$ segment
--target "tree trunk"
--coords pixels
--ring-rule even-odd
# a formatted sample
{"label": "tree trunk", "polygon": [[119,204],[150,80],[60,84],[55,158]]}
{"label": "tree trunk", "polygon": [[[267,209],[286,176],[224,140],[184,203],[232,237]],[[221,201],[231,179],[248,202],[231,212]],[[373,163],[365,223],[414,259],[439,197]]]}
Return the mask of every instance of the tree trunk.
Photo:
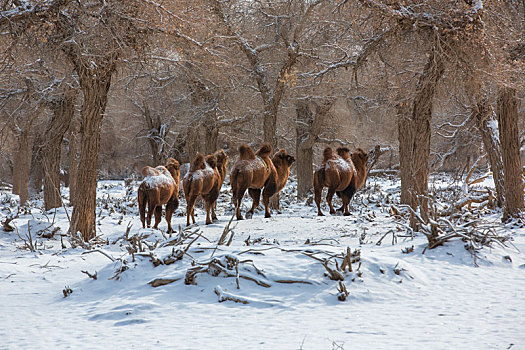
{"label": "tree trunk", "polygon": [[187,133],[186,144],[185,144],[190,164],[193,159],[194,159],[198,152],[203,152],[201,143],[202,139],[201,130],[201,126],[197,122],[193,122],[188,128]]}
{"label": "tree trunk", "polygon": [[33,142],[31,164],[29,175],[29,193],[31,197],[38,195],[42,189],[44,173],[44,166],[42,161],[43,155],[43,135],[39,134],[35,138]]}
{"label": "tree trunk", "polygon": [[83,240],[87,242],[96,236],[95,220],[97,177],[98,159],[100,147],[100,140],[102,120],[107,105],[108,93],[111,83],[111,76],[114,69],[108,69],[104,74],[99,74],[102,72],[83,72],[80,74],[80,83],[83,93],[84,100],[81,113],[82,117],[80,129],[80,133],[82,138],[81,144],[79,161],[75,187],[74,209],[72,215],[70,232],[74,235],[80,231]]}
{"label": "tree trunk", "polygon": [[79,146],[78,123],[78,118],[73,117],[73,119],[70,125],[70,130],[68,136],[69,140],[68,155],[68,167],[69,189],[69,197],[70,205],[74,207],[74,200],[76,193],[76,182],[78,171],[78,152]]}
{"label": "tree trunk", "polygon": [[313,119],[311,111],[306,101],[298,100],[296,103],[296,114],[297,118],[296,125],[296,162],[297,184],[297,199],[304,199],[313,186],[313,144],[306,141],[309,140],[311,126]]}
{"label": "tree trunk", "polygon": [[152,158],[153,165],[156,166],[164,163],[165,159],[164,155],[164,151],[165,139],[167,135],[169,129],[168,125],[162,123],[159,114],[153,117],[146,102],[143,107],[144,115],[148,129],[148,143],[150,147]]}
{"label": "tree trunk", "polygon": [[490,166],[492,171],[496,190],[496,205],[501,208],[504,204],[504,182],[503,167],[501,149],[501,144],[499,139],[498,124],[494,116],[494,112],[492,106],[485,100],[483,100],[478,103],[476,112],[474,110],[474,119],[476,123],[476,126],[481,135],[484,147],[489,159]]}
{"label": "tree trunk", "polygon": [[502,87],[499,92],[497,103],[497,113],[500,139],[502,147],[503,164],[504,172],[505,202],[503,220],[507,220],[511,217],[518,215],[524,208],[524,195],[520,161],[519,146],[518,117],[518,102],[516,96],[516,90],[512,88]]}
{"label": "tree trunk", "polygon": [[298,145],[296,148],[296,155],[297,163],[296,161],[297,183],[297,199],[304,199],[307,195],[312,189],[313,185],[313,148],[305,148]]}
{"label": "tree trunk", "polygon": [[430,55],[418,82],[411,112],[406,104],[398,104],[398,132],[401,176],[401,203],[410,205],[415,211],[419,206],[424,213],[428,212],[428,202],[425,197],[428,189],[428,167],[430,151],[431,124],[433,100],[437,84],[444,71],[444,65],[441,56],[433,50]]}
{"label": "tree trunk", "polygon": [[[277,122],[277,106],[269,105],[265,107],[263,123],[263,136],[265,142],[269,142],[273,150],[277,149],[277,135],[276,130],[277,130],[276,126]],[[269,102],[274,102],[273,100]]]}
{"label": "tree trunk", "polygon": [[210,154],[215,152],[218,148],[218,140],[219,130],[216,124],[211,122],[207,123],[206,122],[205,129],[206,134],[205,141],[205,154]]}
{"label": "tree trunk", "polygon": [[[308,192],[313,188],[313,148],[321,132],[324,121],[336,99],[331,98],[323,101],[319,104],[302,100],[297,100],[296,105],[296,113],[297,117],[296,122],[296,153],[297,187],[297,195],[299,199],[304,198]],[[312,113],[311,105],[315,106],[315,113]]]}
{"label": "tree trunk", "polygon": [[68,129],[74,114],[75,95],[73,91],[68,91],[53,107],[53,115],[46,131],[46,142],[43,147],[45,176],[44,181],[44,205],[46,211],[61,206],[60,187],[60,169],[61,147],[64,135]]}
{"label": "tree trunk", "polygon": [[19,195],[20,201],[20,205],[24,205],[27,201],[29,197],[28,187],[30,162],[29,153],[29,128],[22,130],[18,138],[18,146],[14,158],[13,181],[13,193]]}

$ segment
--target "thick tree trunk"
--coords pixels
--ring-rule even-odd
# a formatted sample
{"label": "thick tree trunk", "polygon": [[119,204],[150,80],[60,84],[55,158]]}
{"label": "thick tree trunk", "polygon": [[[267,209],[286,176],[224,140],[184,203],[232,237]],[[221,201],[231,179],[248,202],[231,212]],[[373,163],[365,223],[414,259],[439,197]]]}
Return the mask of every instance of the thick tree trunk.
{"label": "thick tree trunk", "polygon": [[194,159],[198,152],[204,153],[203,152],[202,142],[201,126],[194,122],[188,128],[186,140],[186,152],[189,158],[189,163]]}
{"label": "thick tree trunk", "polygon": [[297,190],[297,199],[304,199],[313,187],[313,148],[305,148],[298,146],[296,148],[296,154]]}
{"label": "thick tree trunk", "polygon": [[496,205],[501,208],[504,204],[504,182],[503,167],[501,149],[501,144],[499,139],[498,124],[494,116],[494,112],[492,106],[485,100],[483,100],[478,103],[476,112],[474,110],[474,119],[476,123],[476,126],[481,135],[484,147],[489,159],[490,166],[492,171],[496,190]]}
{"label": "thick tree trunk", "polygon": [[150,147],[152,158],[153,165],[156,166],[165,163],[164,151],[165,139],[167,135],[169,129],[168,125],[162,123],[159,115],[152,116],[148,106],[144,102],[144,116],[148,129],[148,143]]}
{"label": "thick tree trunk", "polygon": [[73,91],[68,91],[65,96],[56,103],[53,107],[53,115],[46,131],[46,142],[43,149],[45,177],[44,178],[44,203],[46,211],[61,206],[60,189],[60,169],[61,147],[64,135],[68,129],[74,114],[75,95]]}
{"label": "thick tree trunk", "polygon": [[310,135],[310,131],[313,118],[311,111],[306,101],[300,100],[296,102],[296,114],[297,118],[296,125],[296,161],[297,183],[297,199],[304,199],[313,186],[313,147],[314,143],[308,142]]}
{"label": "thick tree trunk", "polygon": [[13,181],[13,193],[19,195],[20,201],[20,205],[24,205],[27,201],[29,197],[28,187],[30,162],[29,153],[29,128],[22,130],[18,138],[18,144],[14,158]]}
{"label": "thick tree trunk", "polygon": [[415,211],[419,206],[425,214],[428,210],[428,202],[425,197],[428,189],[428,166],[430,151],[431,124],[433,100],[437,84],[444,71],[444,65],[441,56],[434,51],[432,51],[416,86],[416,94],[411,112],[406,105],[398,105],[398,131],[401,178],[401,203],[410,205]]}
{"label": "thick tree trunk", "polygon": [[40,134],[35,137],[33,142],[31,164],[29,176],[29,193],[31,197],[38,195],[42,189],[44,173],[43,156],[43,135]]}
{"label": "thick tree trunk", "polygon": [[206,132],[205,141],[205,154],[210,154],[215,152],[218,148],[218,140],[219,130],[216,124],[210,121],[209,123],[206,123],[205,128],[205,134]]}
{"label": "thick tree trunk", "polygon": [[265,142],[269,142],[273,150],[277,149],[277,126],[276,128],[277,122],[277,110],[276,106],[270,105],[265,107],[263,123],[263,136]]}
{"label": "thick tree trunk", "polygon": [[114,69],[109,69],[105,75],[94,74],[90,74],[86,72],[80,76],[80,83],[83,93],[84,98],[81,116],[82,116],[80,132],[82,138],[78,168],[78,173],[76,178],[74,207],[72,215],[70,232],[73,234],[80,232],[83,239],[86,242],[95,237],[96,233],[95,222],[95,217],[98,159],[100,147],[100,140],[102,120],[106,108],[108,96],[107,96],[111,83],[111,75]]}
{"label": "thick tree trunk", "polygon": [[506,220],[511,217],[518,215],[524,208],[524,195],[520,161],[519,146],[518,115],[518,102],[516,96],[516,90],[512,88],[502,87],[499,92],[497,103],[497,113],[500,139],[502,147],[503,164],[504,172],[505,200],[503,219]]}
{"label": "thick tree trunk", "polygon": [[73,119],[70,125],[70,130],[68,134],[69,141],[68,154],[68,167],[69,189],[69,197],[70,205],[74,207],[74,200],[76,193],[76,182],[78,171],[78,154],[79,146],[78,123],[78,118],[73,117]]}
{"label": "thick tree trunk", "polygon": [[[313,148],[321,132],[324,121],[336,99],[328,99],[319,104],[312,102],[301,100],[296,101],[296,114],[297,118],[296,123],[296,153],[297,187],[297,195],[299,199],[304,198],[308,192],[313,188]],[[312,112],[311,104],[315,107],[315,113]]]}

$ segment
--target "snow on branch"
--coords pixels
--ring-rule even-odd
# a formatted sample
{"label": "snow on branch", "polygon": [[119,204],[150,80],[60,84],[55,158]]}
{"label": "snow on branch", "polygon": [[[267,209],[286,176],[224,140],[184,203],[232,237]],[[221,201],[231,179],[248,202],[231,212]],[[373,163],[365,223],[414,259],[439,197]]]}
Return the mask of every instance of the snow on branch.
{"label": "snow on branch", "polygon": [[0,27],[9,24],[28,21],[30,22],[39,19],[51,17],[55,14],[59,12],[61,8],[73,1],[74,0],[50,0],[48,1],[42,1],[35,5],[29,3],[24,1],[19,6],[14,9],[0,12]]}

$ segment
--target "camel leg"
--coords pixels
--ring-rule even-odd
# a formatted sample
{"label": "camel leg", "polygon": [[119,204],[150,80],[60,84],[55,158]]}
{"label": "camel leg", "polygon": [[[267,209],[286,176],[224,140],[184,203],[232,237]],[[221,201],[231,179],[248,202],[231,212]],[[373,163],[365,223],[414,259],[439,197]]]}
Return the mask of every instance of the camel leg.
{"label": "camel leg", "polygon": [[244,195],[247,188],[239,188],[236,194],[234,194],[234,202],[236,206],[236,207],[235,211],[237,220],[243,220],[243,217],[240,211],[240,207],[242,202],[242,199]]}
{"label": "camel leg", "polygon": [[206,219],[206,225],[212,224],[212,222],[210,214],[211,208],[213,205],[209,201],[205,201]]}
{"label": "camel leg", "polygon": [[348,216],[350,215],[349,211],[348,206],[350,199],[345,195],[342,196],[342,201],[343,203],[341,209],[343,209],[343,214],[344,216]]}
{"label": "camel leg", "polygon": [[318,210],[318,216],[324,216],[324,215],[321,210],[320,206],[321,198],[323,187],[314,187],[314,196],[315,202],[317,206]]}
{"label": "camel leg", "polygon": [[196,224],[194,209],[195,208],[195,204],[196,200],[194,203],[194,205],[191,212],[192,223],[195,224]]}
{"label": "camel leg", "polygon": [[212,206],[211,208],[212,212],[212,221],[218,221],[218,218],[217,218],[215,210],[216,210],[216,201],[215,201]]}
{"label": "camel leg", "polygon": [[166,208],[166,219],[168,227],[168,231],[166,232],[170,233],[174,231],[173,230],[171,224],[171,220],[173,212],[177,209],[178,205],[178,199],[176,198],[173,200],[171,200],[167,203]]}
{"label": "camel leg", "polygon": [[159,206],[156,206],[154,211],[155,219],[155,223],[153,227],[153,228],[158,229],[158,226],[161,221],[162,209],[162,205],[157,205]]}
{"label": "camel leg", "polygon": [[270,218],[271,216],[269,208],[269,204],[270,196],[263,194],[263,198],[262,201],[265,208],[265,218]]}
{"label": "camel leg", "polygon": [[191,225],[190,224],[190,217],[194,218],[193,219],[193,223],[195,223],[194,214],[193,214],[196,197],[191,196],[187,201],[186,213],[187,219],[187,226]]}
{"label": "camel leg", "polygon": [[345,208],[344,201],[345,193],[341,191],[337,192],[336,191],[336,195],[340,198],[342,199],[343,203],[337,210],[336,208],[336,212],[344,212]]}
{"label": "camel leg", "polygon": [[249,188],[248,191],[252,199],[252,206],[250,210],[246,213],[246,217],[247,219],[251,219],[254,213],[255,209],[259,206],[260,200],[261,189],[255,189]]}
{"label": "camel leg", "polygon": [[149,228],[151,227],[151,223],[154,211],[155,211],[156,206],[155,206],[151,203],[148,204],[147,222],[147,227]]}
{"label": "camel leg", "polygon": [[146,220],[146,206],[143,202],[142,204],[140,198],[139,201],[139,206],[140,220],[142,224],[142,227],[145,228]]}
{"label": "camel leg", "polygon": [[332,200],[335,193],[335,189],[333,189],[329,188],[328,191],[326,199],[330,209],[330,214],[334,215],[336,212],[334,208],[333,209]]}

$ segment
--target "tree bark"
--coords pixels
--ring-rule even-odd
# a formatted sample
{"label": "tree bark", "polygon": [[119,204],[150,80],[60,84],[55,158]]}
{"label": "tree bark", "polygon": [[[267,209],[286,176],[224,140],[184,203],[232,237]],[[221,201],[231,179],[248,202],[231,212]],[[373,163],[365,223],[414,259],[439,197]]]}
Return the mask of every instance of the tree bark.
{"label": "tree bark", "polygon": [[425,197],[428,189],[428,167],[430,151],[431,123],[433,102],[436,86],[444,71],[444,64],[441,55],[432,50],[417,84],[412,110],[408,109],[406,104],[398,104],[398,132],[401,176],[401,203],[410,205],[415,211],[419,206],[424,213],[428,212],[428,202]]}
{"label": "tree bark", "polygon": [[499,91],[497,103],[497,113],[500,139],[502,148],[505,194],[505,203],[503,217],[503,221],[516,216],[524,209],[524,197],[519,148],[518,113],[518,103],[515,89],[506,87],[501,87]]}
{"label": "tree bark", "polygon": [[191,123],[187,131],[186,144],[185,142],[186,150],[187,155],[188,153],[189,163],[194,159],[198,152],[203,153],[203,149],[201,141],[202,141],[202,136],[200,132],[202,127],[196,122]]}
{"label": "tree bark", "polygon": [[[108,93],[111,83],[111,76],[115,69],[114,62],[107,64],[111,67],[101,67],[99,71],[93,72],[86,71],[84,68],[79,69],[80,85],[83,92],[83,103],[81,115],[82,117],[80,129],[81,138],[81,146],[75,188],[74,206],[72,215],[70,231],[73,235],[80,231],[83,240],[87,242],[96,236],[95,220],[97,177],[98,160],[100,145],[101,126],[108,99]],[[102,68],[107,68],[105,72]]]}
{"label": "tree bark", "polygon": [[[296,101],[296,113],[297,117],[296,124],[296,152],[297,192],[298,199],[304,198],[313,186],[313,148],[321,132],[322,126],[327,115],[336,99],[330,99],[318,104],[301,100]],[[315,104],[315,113],[313,113],[309,104]]]}
{"label": "tree bark", "polygon": [[43,147],[43,161],[45,173],[44,182],[44,205],[46,211],[61,206],[60,187],[60,169],[61,147],[64,135],[68,129],[74,114],[74,105],[76,96],[74,90],[70,90],[58,101],[53,104],[53,115],[46,131],[46,141]]}
{"label": "tree bark", "polygon": [[68,167],[69,189],[69,197],[70,205],[74,207],[74,199],[76,195],[76,182],[78,171],[78,154],[79,146],[78,123],[78,118],[73,117],[73,119],[70,125],[70,128],[68,136],[69,140],[68,155]]}
{"label": "tree bark", "polygon": [[34,138],[32,150],[31,165],[29,175],[29,193],[31,197],[38,195],[42,189],[44,173],[44,167],[42,159],[43,155],[43,149],[42,151],[43,141],[43,135],[39,134]]}
{"label": "tree bark", "polygon": [[490,165],[493,175],[496,191],[496,205],[501,208],[504,204],[504,178],[502,158],[501,147],[498,130],[498,124],[494,116],[494,111],[491,105],[484,99],[478,103],[477,108],[474,112],[474,119],[476,123],[476,126],[481,135],[483,144],[488,156]]}
{"label": "tree bark", "polygon": [[152,161],[155,166],[165,163],[166,158],[164,153],[166,138],[169,128],[167,124],[162,123],[159,115],[152,116],[149,108],[146,102],[144,102],[143,107],[144,118],[145,118],[148,129],[148,143],[150,147],[152,157]]}
{"label": "tree bark", "polygon": [[218,141],[219,129],[215,122],[211,122],[211,119],[210,122],[205,124],[205,134],[206,132],[205,141],[205,154],[210,154],[215,152],[218,148]]}
{"label": "tree bark", "polygon": [[14,156],[13,179],[13,193],[19,195],[20,205],[24,205],[27,201],[29,197],[28,187],[30,162],[29,153],[29,127],[28,127],[21,131],[18,137],[18,144]]}

